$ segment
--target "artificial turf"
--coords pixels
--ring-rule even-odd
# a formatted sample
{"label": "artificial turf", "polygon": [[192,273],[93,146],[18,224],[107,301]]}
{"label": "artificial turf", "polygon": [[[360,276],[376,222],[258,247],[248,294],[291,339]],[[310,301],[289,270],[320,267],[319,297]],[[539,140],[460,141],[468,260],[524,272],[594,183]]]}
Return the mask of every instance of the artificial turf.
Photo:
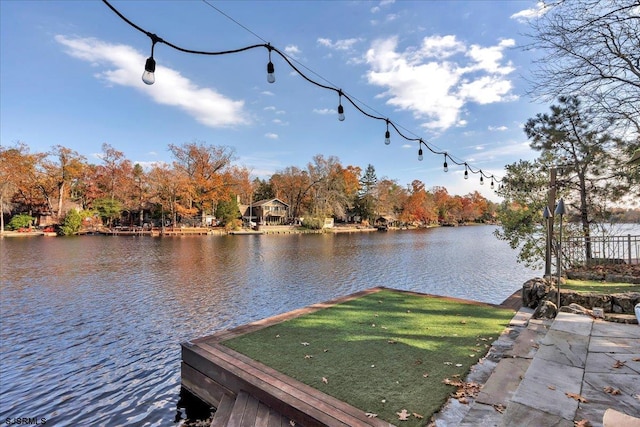
{"label": "artificial turf", "polygon": [[[412,426],[426,425],[430,417],[441,408],[455,388],[442,382],[446,379],[464,379],[471,367],[486,354],[491,344],[505,328],[514,314],[513,310],[443,298],[419,295],[385,289],[228,340],[221,343],[285,374],[391,423]],[[399,421],[399,415],[404,408],[411,415],[407,421]]]}

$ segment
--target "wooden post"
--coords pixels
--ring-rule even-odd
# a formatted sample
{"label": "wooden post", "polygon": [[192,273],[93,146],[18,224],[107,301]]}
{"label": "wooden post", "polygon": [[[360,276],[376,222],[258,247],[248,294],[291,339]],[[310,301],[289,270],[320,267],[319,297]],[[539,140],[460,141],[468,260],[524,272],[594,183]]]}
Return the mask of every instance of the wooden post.
{"label": "wooden post", "polygon": [[[553,229],[553,215],[547,221],[547,234],[546,241],[545,264],[545,271],[544,275],[547,279],[551,277],[552,251]],[[548,198],[547,202],[548,204],[548,210],[552,215],[555,210],[556,184],[557,169],[554,167],[550,169],[549,183]]]}

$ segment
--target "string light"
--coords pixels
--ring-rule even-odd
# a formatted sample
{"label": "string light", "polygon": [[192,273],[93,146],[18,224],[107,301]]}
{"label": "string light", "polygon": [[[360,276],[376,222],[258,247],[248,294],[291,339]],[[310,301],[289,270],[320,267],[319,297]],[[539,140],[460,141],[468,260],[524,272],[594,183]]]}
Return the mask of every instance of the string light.
{"label": "string light", "polygon": [[495,185],[494,184],[494,179],[492,175],[490,186],[491,189],[494,189]]}
{"label": "string light", "polygon": [[[149,37],[152,43],[151,56],[145,61],[145,69],[142,77],[145,84],[152,85],[155,81],[156,62],[154,56],[154,50],[156,43],[161,43],[184,53],[213,56],[237,53],[257,48],[264,48],[268,49],[267,80],[270,84],[275,82],[275,70],[270,53],[275,52],[299,75],[308,82],[323,89],[333,91],[339,94],[338,117],[340,121],[345,121],[344,108],[341,101],[343,97],[356,109],[364,115],[372,119],[385,121],[386,127],[384,143],[390,145],[390,126],[401,137],[408,141],[419,142],[418,160],[423,160],[423,144],[432,154],[444,155],[444,171],[448,172],[448,160],[459,166],[465,166],[464,178],[468,180],[469,172],[480,175],[480,185],[484,183],[484,176],[492,179],[492,189],[495,182],[501,183],[502,179],[484,174],[481,169],[475,170],[465,162],[457,160],[445,151],[440,151],[433,148],[421,138],[408,136],[390,119],[372,114],[366,111],[341,89],[323,84],[310,78],[297,67],[288,56],[268,43],[252,45],[232,50],[220,51],[202,51],[183,48],[167,41],[154,34],[147,31],[131,21],[127,18],[106,0],[101,1],[124,21],[132,27]],[[248,31],[250,30],[234,21]],[[222,12],[216,9],[224,15],[233,20]],[[375,111],[368,106],[368,110]],[[256,34],[252,33],[259,38]]]}
{"label": "string light", "polygon": [[155,83],[155,76],[156,62],[154,58],[154,51],[155,45],[160,39],[154,34],[150,35],[152,41],[151,56],[146,60],[145,67],[142,77],[143,82],[148,85],[151,85]]}
{"label": "string light", "polygon": [[268,83],[275,83],[276,80],[274,72],[275,72],[273,62],[272,64],[271,58],[271,54],[272,48],[269,43],[268,46],[268,51],[269,61],[267,65],[267,79]]}
{"label": "string light", "polygon": [[386,119],[386,129],[384,142],[387,146],[388,145],[391,143],[390,137],[389,124],[389,119]]}
{"label": "string light", "polygon": [[338,119],[339,121],[343,121],[345,120],[344,109],[341,102],[343,93],[342,94],[342,90],[339,91],[339,96],[338,115]]}

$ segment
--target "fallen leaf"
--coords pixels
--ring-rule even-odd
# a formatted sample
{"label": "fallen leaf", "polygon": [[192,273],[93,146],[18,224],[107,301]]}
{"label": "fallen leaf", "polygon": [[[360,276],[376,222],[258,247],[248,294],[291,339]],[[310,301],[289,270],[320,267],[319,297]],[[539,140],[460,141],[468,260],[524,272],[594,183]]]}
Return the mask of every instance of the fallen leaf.
{"label": "fallen leaf", "polygon": [[372,363],[371,368],[375,368],[375,365],[373,364]]}
{"label": "fallen leaf", "polygon": [[621,391],[610,386],[607,386],[603,388],[603,391],[612,395],[620,395],[621,393]]}
{"label": "fallen leaf", "polygon": [[374,327],[377,325],[373,324],[370,326]]}
{"label": "fallen leaf", "polygon": [[382,399],[381,402],[382,403],[386,403],[386,399]]}
{"label": "fallen leaf", "polygon": [[548,387],[547,385],[548,389],[552,390],[556,390],[556,387],[552,385],[548,385]]}
{"label": "fallen leaf", "polygon": [[459,363],[455,364],[456,367],[462,367],[463,365]]}
{"label": "fallen leaf", "polygon": [[444,362],[444,364],[449,366],[452,365],[452,362]]}
{"label": "fallen leaf", "polygon": [[396,413],[401,421],[405,421],[409,419],[409,415],[410,415],[406,409],[402,409],[402,411]]}
{"label": "fallen leaf", "polygon": [[324,349],[323,352],[325,352],[325,353],[329,351],[328,349]]}
{"label": "fallen leaf", "polygon": [[469,403],[467,398],[466,397],[462,397],[457,400],[462,404],[467,404]]}
{"label": "fallen leaf", "polygon": [[578,421],[574,421],[574,427],[592,427],[591,421],[584,419]]}
{"label": "fallen leaf", "polygon": [[307,342],[302,342],[301,345],[305,346],[309,346],[310,344]]}
{"label": "fallen leaf", "polygon": [[428,373],[424,373],[423,376],[424,378],[428,378],[429,376],[429,374]]}
{"label": "fallen leaf", "polygon": [[274,337],[278,338],[281,336],[278,334]]}
{"label": "fallen leaf", "polygon": [[414,365],[419,365],[423,363],[424,362],[420,359],[416,359],[414,362]]}
{"label": "fallen leaf", "polygon": [[424,418],[423,415],[419,414],[414,412],[415,413],[412,413],[413,416],[418,419],[422,419]]}
{"label": "fallen leaf", "polygon": [[637,358],[633,358],[632,361],[636,362],[640,362],[640,357],[635,357]]}
{"label": "fallen leaf", "polygon": [[377,414],[368,412],[364,414],[369,418],[375,418],[379,415]]}
{"label": "fallen leaf", "polygon": [[289,424],[293,427],[296,425],[295,421],[291,420],[290,419]]}
{"label": "fallen leaf", "polygon": [[322,382],[326,384],[328,384],[328,379],[326,377],[322,377]]}
{"label": "fallen leaf", "polygon": [[465,321],[467,320],[463,320],[459,323],[464,324],[468,323]]}
{"label": "fallen leaf", "polygon": [[496,404],[492,406],[494,407],[494,409],[501,414],[503,414],[505,412],[506,408],[504,405],[500,404]]}
{"label": "fallen leaf", "polygon": [[313,358],[313,355],[310,355],[308,354],[304,356],[306,358],[304,359],[309,359]]}
{"label": "fallen leaf", "polygon": [[391,344],[395,344],[398,342],[394,340],[388,340],[388,343]]}
{"label": "fallen leaf", "polygon": [[588,402],[588,400],[582,396],[578,394],[574,393],[566,392],[565,395],[570,398],[572,398],[579,402],[586,403]]}
{"label": "fallen leaf", "polygon": [[625,366],[625,362],[624,361],[616,360],[616,362],[613,366],[613,368],[620,368]]}

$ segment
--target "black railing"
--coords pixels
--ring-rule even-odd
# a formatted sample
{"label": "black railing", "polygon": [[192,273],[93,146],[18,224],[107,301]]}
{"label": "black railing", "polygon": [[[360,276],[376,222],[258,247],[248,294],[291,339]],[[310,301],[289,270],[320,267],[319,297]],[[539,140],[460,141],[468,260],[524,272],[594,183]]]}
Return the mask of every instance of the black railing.
{"label": "black railing", "polygon": [[[625,236],[605,236],[571,237],[563,240],[562,245],[563,264],[570,266],[577,266],[591,264],[640,264],[640,236],[633,236],[629,234]],[[590,246],[591,257],[587,258],[587,248]]]}

